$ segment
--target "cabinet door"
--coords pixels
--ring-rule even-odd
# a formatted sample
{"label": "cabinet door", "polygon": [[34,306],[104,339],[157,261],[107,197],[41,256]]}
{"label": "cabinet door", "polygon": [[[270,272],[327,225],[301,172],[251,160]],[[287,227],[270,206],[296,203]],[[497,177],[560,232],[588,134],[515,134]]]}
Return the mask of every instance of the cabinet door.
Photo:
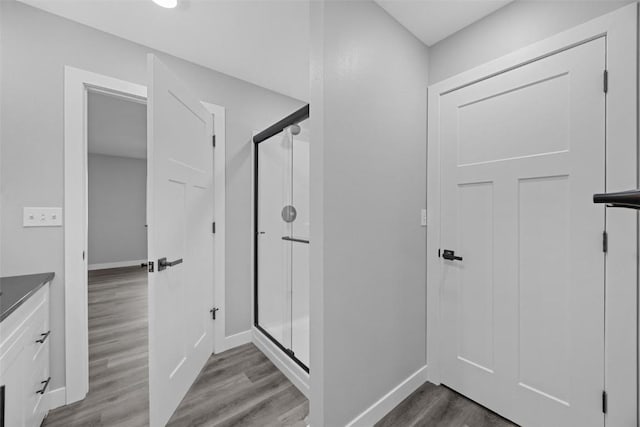
{"label": "cabinet door", "polygon": [[4,354],[0,356],[0,384],[5,386],[4,423],[6,427],[19,427],[27,425],[26,417],[27,413],[25,405],[27,394],[30,390],[27,390],[27,383],[25,375],[27,368],[28,358],[25,354],[25,347],[21,338],[12,348]]}
{"label": "cabinet door", "polygon": [[27,372],[25,372],[25,378],[28,384],[28,388],[26,391],[25,410],[26,416],[26,425],[35,427],[40,426],[48,411],[48,396],[50,376],[49,369],[49,345],[46,341],[40,351],[35,354],[33,359],[30,358]]}
{"label": "cabinet door", "polygon": [[[26,414],[26,422],[27,426],[39,427],[49,408],[47,392],[50,390],[48,382],[50,380],[49,363],[49,338],[50,334],[49,323],[49,303],[45,293],[45,298],[31,316],[30,323],[33,325],[30,337],[25,347],[28,351],[25,355],[28,360],[28,367],[25,373],[25,380],[28,381],[28,387],[25,406]],[[42,389],[45,392],[37,392]]]}

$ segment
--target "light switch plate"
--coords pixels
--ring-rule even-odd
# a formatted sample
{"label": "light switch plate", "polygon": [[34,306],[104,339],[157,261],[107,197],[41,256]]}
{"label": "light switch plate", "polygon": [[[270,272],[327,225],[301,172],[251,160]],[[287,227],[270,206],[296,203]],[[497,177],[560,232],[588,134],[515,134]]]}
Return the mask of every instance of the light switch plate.
{"label": "light switch plate", "polygon": [[422,209],[421,212],[421,226],[427,226],[427,211],[426,209]]}
{"label": "light switch plate", "polygon": [[58,227],[62,226],[62,208],[58,207],[23,207],[23,227]]}

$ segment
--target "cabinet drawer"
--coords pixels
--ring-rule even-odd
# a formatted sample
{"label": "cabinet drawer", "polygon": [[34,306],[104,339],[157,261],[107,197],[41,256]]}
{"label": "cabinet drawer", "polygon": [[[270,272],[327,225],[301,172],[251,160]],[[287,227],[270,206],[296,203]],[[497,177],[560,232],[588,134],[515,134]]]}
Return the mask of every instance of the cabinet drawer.
{"label": "cabinet drawer", "polygon": [[31,328],[38,323],[39,327],[30,332],[35,341],[42,331],[37,330],[49,326],[49,285],[45,285],[33,295],[21,306],[14,312],[2,321],[0,331],[0,357],[12,347],[20,334],[27,328]]}
{"label": "cabinet drawer", "polygon": [[38,358],[43,349],[48,346],[51,337],[51,333],[49,321],[49,307],[48,300],[44,300],[34,311],[29,319],[30,329],[29,341],[27,343],[27,353],[34,360]]}
{"label": "cabinet drawer", "polygon": [[[5,319],[0,323],[0,385],[5,385],[5,426],[16,427],[39,427],[46,414],[49,406],[47,393],[50,389],[44,387],[50,375],[49,360],[50,356],[49,329],[49,284],[41,288]],[[43,393],[36,393],[41,389]]]}

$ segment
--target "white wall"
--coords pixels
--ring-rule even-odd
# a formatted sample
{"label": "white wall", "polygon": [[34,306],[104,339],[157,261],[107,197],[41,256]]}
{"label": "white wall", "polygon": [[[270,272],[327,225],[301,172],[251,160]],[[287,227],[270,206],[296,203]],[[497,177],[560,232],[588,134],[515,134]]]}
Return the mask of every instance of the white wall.
{"label": "white wall", "polygon": [[[146,54],[153,50],[10,0],[0,1],[1,17],[0,36],[2,40],[0,116],[2,217],[0,249],[3,253],[0,265],[3,275],[23,274],[41,271],[53,271],[56,275],[51,287],[52,363],[52,390],[64,385],[64,301],[63,228],[22,228],[22,211],[23,206],[63,206],[63,96],[64,66],[68,65],[145,85],[146,73]],[[226,167],[227,181],[226,327],[228,335],[249,329],[251,325],[250,235],[251,217],[250,193],[252,172],[250,139],[253,131],[261,130],[304,105],[299,101],[177,58],[159,53],[161,59],[196,90],[203,100],[226,107],[227,127]]]}
{"label": "white wall", "polygon": [[343,426],[424,365],[426,360],[425,279],[426,229],[420,226],[420,210],[426,203],[426,123],[427,48],[372,1],[316,1],[311,4],[311,233],[311,425],[332,427]]}
{"label": "white wall", "polygon": [[[632,1],[575,1],[516,1],[434,45],[429,49],[430,59],[429,79],[432,84],[515,51],[569,29],[622,7]],[[607,372],[608,387],[615,388],[622,387],[625,391],[629,391],[626,381],[618,381],[620,377],[616,377],[616,372]],[[631,393],[625,392],[621,399],[610,399],[611,402],[617,402],[619,408],[635,398],[636,394],[634,389]],[[624,353],[634,358],[636,352],[632,350]],[[624,425],[615,423],[610,417],[608,423],[612,425]],[[610,397],[618,390],[608,391]],[[611,342],[616,342],[615,336]],[[629,378],[627,373],[625,380]]]}
{"label": "white wall", "polygon": [[92,265],[147,260],[146,206],[146,159],[139,159],[93,154],[88,155],[88,259],[89,269]]}
{"label": "white wall", "polygon": [[630,3],[630,1],[581,1],[577,0],[561,1],[543,1],[520,0],[515,1],[430,47],[429,84],[434,83],[500,57],[585,22]]}

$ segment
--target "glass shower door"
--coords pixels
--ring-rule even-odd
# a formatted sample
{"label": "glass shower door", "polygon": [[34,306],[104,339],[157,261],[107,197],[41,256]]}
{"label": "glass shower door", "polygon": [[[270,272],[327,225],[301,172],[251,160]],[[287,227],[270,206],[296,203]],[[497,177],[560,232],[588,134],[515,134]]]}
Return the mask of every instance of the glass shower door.
{"label": "glass shower door", "polygon": [[292,293],[291,297],[292,331],[292,349],[298,359],[302,361],[305,365],[309,367],[309,286],[310,282],[309,269],[309,242],[310,230],[309,209],[310,205],[309,178],[309,141],[303,122],[300,123],[301,131],[298,135],[292,135],[292,204],[297,212],[297,216],[291,227],[291,237],[295,240],[291,240],[292,270]]}
{"label": "glass shower door", "polygon": [[308,263],[309,239],[309,152],[308,141],[300,137],[296,129],[287,128],[282,132],[257,145],[257,210],[257,308],[256,315],[258,327],[300,365],[308,370],[309,338],[309,267]]}

